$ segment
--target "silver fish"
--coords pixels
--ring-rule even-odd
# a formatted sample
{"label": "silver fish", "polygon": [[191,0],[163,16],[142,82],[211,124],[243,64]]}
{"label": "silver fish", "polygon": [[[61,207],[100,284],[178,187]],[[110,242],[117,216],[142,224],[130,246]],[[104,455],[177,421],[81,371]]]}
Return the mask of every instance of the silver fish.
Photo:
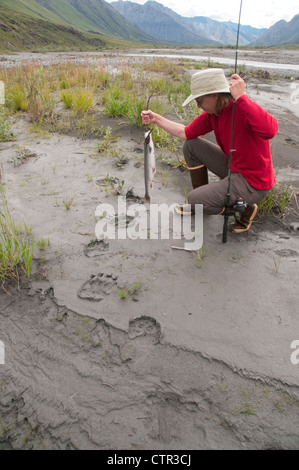
{"label": "silver fish", "polygon": [[154,146],[151,134],[152,130],[145,133],[144,148],[144,165],[145,187],[145,195],[144,200],[149,203],[151,202],[150,191],[153,187],[153,183],[154,177],[156,171],[155,158],[155,153]]}

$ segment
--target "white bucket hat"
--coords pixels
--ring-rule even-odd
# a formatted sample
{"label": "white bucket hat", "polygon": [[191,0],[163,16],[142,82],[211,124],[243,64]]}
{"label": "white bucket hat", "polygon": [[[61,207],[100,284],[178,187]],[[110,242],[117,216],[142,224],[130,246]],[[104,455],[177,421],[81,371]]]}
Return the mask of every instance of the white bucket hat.
{"label": "white bucket hat", "polygon": [[195,99],[205,95],[216,93],[230,93],[229,86],[223,70],[216,68],[212,68],[208,69],[202,70],[192,75],[191,80],[191,94],[182,105],[185,106]]}

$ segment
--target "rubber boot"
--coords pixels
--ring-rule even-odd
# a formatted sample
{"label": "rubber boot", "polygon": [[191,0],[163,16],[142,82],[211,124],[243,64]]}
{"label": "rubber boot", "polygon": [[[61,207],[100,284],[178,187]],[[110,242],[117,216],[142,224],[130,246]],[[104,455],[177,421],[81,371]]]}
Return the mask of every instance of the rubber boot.
{"label": "rubber boot", "polygon": [[[204,165],[200,165],[202,166],[194,168],[189,168],[190,172],[191,182],[194,190],[195,189],[199,187],[208,184],[208,174],[207,169]],[[180,215],[190,215],[194,214],[194,207],[192,207],[192,205],[190,210],[190,205],[186,204],[178,204],[175,209],[176,213]]]}
{"label": "rubber boot", "polygon": [[201,186],[208,184],[208,173],[207,169],[204,165],[199,168],[194,168],[196,169],[189,168],[190,172],[191,181],[193,188],[194,189],[195,189]]}

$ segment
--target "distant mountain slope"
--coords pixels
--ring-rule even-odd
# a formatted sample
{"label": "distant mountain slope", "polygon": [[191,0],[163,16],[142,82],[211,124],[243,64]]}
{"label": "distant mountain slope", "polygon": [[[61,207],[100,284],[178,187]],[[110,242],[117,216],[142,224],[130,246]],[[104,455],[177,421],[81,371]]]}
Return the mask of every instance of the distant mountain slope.
{"label": "distant mountain slope", "polygon": [[199,16],[197,17],[189,18],[185,18],[188,22],[194,26],[198,32],[204,32],[208,36],[222,44],[232,44],[237,41],[235,39],[235,34],[225,25],[219,22],[207,17]]}
{"label": "distant mountain slope", "polygon": [[28,16],[37,20],[41,20],[74,28],[82,32],[86,31],[106,34],[112,36],[116,36],[124,39],[142,42],[154,42],[153,38],[139,29],[132,23],[127,20],[117,12],[105,0],[0,0],[0,9],[9,12]]}
{"label": "distant mountain slope", "polygon": [[[198,32],[204,33],[208,36],[215,40],[224,45],[234,45],[236,42],[238,24],[231,22],[222,22],[211,19],[207,17],[199,16],[200,17],[184,18],[188,21],[195,27]],[[267,30],[266,28],[262,29],[254,28],[250,26],[241,25],[240,30],[239,45],[247,45],[253,42]]]}
{"label": "distant mountain slope", "polygon": [[51,22],[57,23],[61,23],[58,17],[50,11],[45,8],[36,1],[34,0],[0,0],[0,9],[5,10],[12,12],[16,12],[16,13],[29,16],[33,18],[45,20]]}
{"label": "distant mountain slope", "polygon": [[77,30],[71,27],[15,13],[15,12],[0,10],[0,52],[2,51],[51,50],[62,50],[95,49],[107,46],[107,43],[103,40],[102,35],[86,33]]}
{"label": "distant mountain slope", "polygon": [[[267,28],[256,28],[249,25],[245,25],[241,24],[240,27],[240,39],[239,41],[240,45],[247,45],[252,43],[263,34],[267,31]],[[228,22],[223,22],[223,24],[227,26],[234,34],[234,42],[231,44],[235,44],[236,40],[237,32],[238,28],[238,24],[230,21]]]}
{"label": "distant mountain slope", "polygon": [[255,41],[255,45],[271,46],[293,44],[299,44],[299,14],[295,16],[288,22],[281,20],[276,23],[272,26],[259,38]]}
{"label": "distant mountain slope", "polygon": [[128,39],[142,41],[149,41],[154,39],[139,29],[131,22],[123,17],[112,8],[110,4],[103,0],[34,0],[42,6],[54,14],[65,24],[71,25],[76,28],[91,31],[96,31]]}
{"label": "distant mountain slope", "polygon": [[204,34],[196,30],[192,24],[176,13],[155,1],[149,1],[142,5],[129,1],[121,1],[112,2],[111,6],[127,19],[128,19],[141,29],[160,41],[179,44],[198,45],[211,45],[218,43]]}

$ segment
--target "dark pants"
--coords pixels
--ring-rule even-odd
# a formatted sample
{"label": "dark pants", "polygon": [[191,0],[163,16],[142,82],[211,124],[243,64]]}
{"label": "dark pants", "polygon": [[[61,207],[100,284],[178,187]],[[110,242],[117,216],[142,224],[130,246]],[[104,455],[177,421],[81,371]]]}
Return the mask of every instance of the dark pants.
{"label": "dark pants", "polygon": [[[186,140],[183,150],[185,159],[189,168],[196,167],[202,164],[210,171],[219,177],[219,181],[213,182],[194,189],[188,194],[188,204],[202,204],[204,213],[212,215],[219,214],[225,206],[226,196],[228,184],[228,158],[217,145],[203,138],[197,138],[190,140]],[[232,206],[238,198],[242,198],[250,205],[258,202],[265,198],[269,190],[258,190],[252,187],[242,175],[238,173],[231,173],[230,200]]]}

